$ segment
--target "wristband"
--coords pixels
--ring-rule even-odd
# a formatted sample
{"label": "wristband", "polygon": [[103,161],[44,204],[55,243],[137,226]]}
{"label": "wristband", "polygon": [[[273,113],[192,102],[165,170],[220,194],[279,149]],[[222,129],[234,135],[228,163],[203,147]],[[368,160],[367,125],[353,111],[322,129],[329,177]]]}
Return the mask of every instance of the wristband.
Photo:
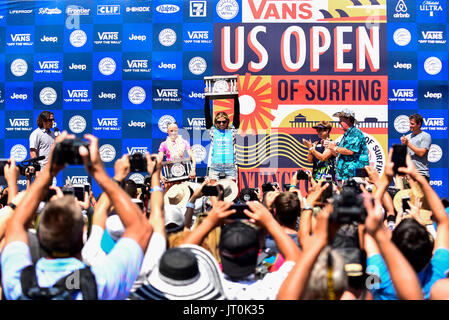
{"label": "wristband", "polygon": [[8,204],[8,206],[12,208],[14,211],[16,209],[16,205],[15,204],[11,202],[11,203]]}
{"label": "wristband", "polygon": [[113,178],[112,180],[118,184],[120,186],[121,186],[121,182]]}
{"label": "wristband", "polygon": [[306,203],[303,208],[303,210],[313,210],[313,207],[307,203]]}
{"label": "wristband", "polygon": [[187,208],[191,208],[194,209],[195,207],[194,203],[193,203],[189,201],[190,202],[187,202],[186,206]]}
{"label": "wristband", "polygon": [[150,189],[150,193],[153,193],[155,191],[159,191],[163,192],[163,189],[159,186],[155,186]]}

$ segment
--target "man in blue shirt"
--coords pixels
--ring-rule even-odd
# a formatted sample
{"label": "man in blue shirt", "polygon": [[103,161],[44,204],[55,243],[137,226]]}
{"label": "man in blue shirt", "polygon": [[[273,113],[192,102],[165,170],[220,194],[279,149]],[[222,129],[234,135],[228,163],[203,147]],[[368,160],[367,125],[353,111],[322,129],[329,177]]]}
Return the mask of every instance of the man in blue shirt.
{"label": "man in blue shirt", "polygon": [[[97,138],[89,134],[84,136],[90,141],[89,150],[83,146],[79,148],[79,153],[84,162],[85,167],[109,198],[125,228],[123,235],[108,255],[99,263],[90,267],[96,283],[96,297],[100,300],[113,300],[126,299],[135,280],[137,279],[152,230],[148,221],[126,192],[110,178],[105,170],[99,154]],[[41,212],[37,234],[40,246],[46,251],[50,258],[40,258],[34,266],[38,285],[42,287],[51,287],[59,280],[87,266],[81,259],[81,250],[83,246],[83,235],[84,223],[81,209],[74,196],[65,196],[47,204]],[[1,254],[2,284],[4,294],[7,300],[15,300],[29,293],[22,290],[21,274],[24,269],[32,264],[27,235],[27,225],[34,216],[39,204],[44,198],[53,179],[64,166],[52,162],[55,146],[53,146],[49,156],[49,163],[26,192],[21,202],[17,205],[6,229],[5,246]],[[5,176],[18,174],[18,169],[13,160],[11,165],[5,165]],[[69,136],[65,131],[55,139],[56,144],[67,138],[74,139],[73,135]],[[82,293],[78,290],[72,293],[72,299],[83,299]],[[73,283],[66,281],[65,286],[67,290],[79,288],[68,286]],[[147,161],[153,163],[148,154]]]}
{"label": "man in blue shirt", "polygon": [[[434,240],[426,228],[413,218],[407,218],[401,221],[395,228],[392,233],[392,240],[411,265],[418,276],[424,295],[425,300],[429,298],[430,291],[434,283],[440,279],[446,278],[446,271],[449,270],[449,218],[440,199],[427,180],[425,176],[421,175],[413,163],[410,155],[407,155],[406,161],[407,167],[398,169],[400,173],[408,175],[419,184],[429,205],[437,224],[437,232]],[[398,299],[396,292],[384,260],[381,255],[378,247],[369,243],[369,239],[365,238],[365,248],[368,257],[367,262],[367,272],[377,275],[380,279],[380,282],[372,283],[371,291],[375,299],[384,300]],[[386,170],[386,175],[390,184],[393,178],[393,173]]]}

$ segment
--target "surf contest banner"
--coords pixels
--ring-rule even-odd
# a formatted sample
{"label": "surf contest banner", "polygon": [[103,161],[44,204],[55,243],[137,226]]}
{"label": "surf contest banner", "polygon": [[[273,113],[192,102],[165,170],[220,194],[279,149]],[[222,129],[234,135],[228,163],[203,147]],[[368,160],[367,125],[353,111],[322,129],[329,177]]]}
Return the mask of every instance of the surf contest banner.
{"label": "surf contest banner", "polygon": [[[313,126],[324,119],[332,123],[331,139],[338,140],[343,132],[333,114],[345,108],[352,109],[368,144],[370,164],[382,174],[389,147],[409,132],[408,115],[419,112],[424,117],[423,130],[432,134],[432,144],[429,155],[431,183],[441,196],[448,196],[447,134],[448,104],[447,32],[448,18],[446,1],[408,0],[241,0],[134,0],[118,1],[67,0],[63,1],[3,1],[0,6],[0,121],[5,127],[0,133],[0,153],[5,157],[14,156],[19,162],[29,158],[29,135],[36,127],[36,118],[43,109],[55,113],[55,126],[81,137],[88,132],[100,137],[100,153],[108,171],[112,176],[114,163],[123,153],[155,152],[167,136],[167,124],[176,121],[184,138],[190,142],[196,158],[198,175],[205,175],[210,144],[204,118],[204,76],[237,74],[240,105],[240,133],[237,138],[237,157],[240,187],[259,187],[266,182],[289,183],[292,175],[300,168],[311,168],[302,138],[317,140]],[[90,182],[97,194],[100,190],[81,166],[70,166],[57,176],[55,184]],[[233,118],[232,100],[213,100],[213,112],[225,111]],[[129,176],[138,183],[143,182],[145,172]],[[20,184],[25,186],[25,179],[21,176]]]}

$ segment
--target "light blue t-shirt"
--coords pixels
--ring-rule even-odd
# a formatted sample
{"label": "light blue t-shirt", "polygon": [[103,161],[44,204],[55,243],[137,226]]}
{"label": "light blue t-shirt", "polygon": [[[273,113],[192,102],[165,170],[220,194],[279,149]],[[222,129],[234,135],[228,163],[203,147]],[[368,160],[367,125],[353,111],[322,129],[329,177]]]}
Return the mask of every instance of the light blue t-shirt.
{"label": "light blue t-shirt", "polygon": [[[431,288],[435,282],[446,277],[445,273],[449,268],[449,250],[445,248],[438,248],[435,252],[428,266],[418,273],[418,278],[422,287],[423,292],[425,299],[429,298]],[[379,276],[381,281],[378,285],[371,289],[371,291],[375,300],[398,300],[398,298],[391,279],[386,265],[381,255],[379,254],[375,254],[367,259],[367,270]]]}
{"label": "light blue t-shirt", "polygon": [[[127,298],[132,287],[139,273],[143,259],[143,251],[136,241],[129,238],[121,238],[102,262],[92,266],[91,269],[95,277],[97,285],[98,300],[123,300]],[[21,273],[24,268],[32,264],[31,256],[29,248],[26,243],[19,241],[15,241],[6,245],[1,254],[2,277],[2,281],[5,297],[9,300],[17,300],[22,294],[22,290],[20,278]],[[40,287],[49,287],[53,285],[60,279],[74,271],[85,267],[86,265],[81,261],[75,258],[68,258],[52,259],[40,258],[36,264],[36,274],[38,283]],[[79,291],[73,299],[82,300],[82,295]]]}
{"label": "light blue t-shirt", "polygon": [[227,164],[234,163],[234,157],[233,140],[232,129],[222,130],[224,131],[214,128],[213,147],[212,164]]}

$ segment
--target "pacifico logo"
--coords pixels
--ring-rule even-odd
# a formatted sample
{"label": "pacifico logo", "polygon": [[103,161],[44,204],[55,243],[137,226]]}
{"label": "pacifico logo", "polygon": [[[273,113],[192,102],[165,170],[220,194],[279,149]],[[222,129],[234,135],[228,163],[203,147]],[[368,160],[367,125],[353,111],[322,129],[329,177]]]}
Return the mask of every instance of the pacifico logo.
{"label": "pacifico logo", "polygon": [[394,42],[399,46],[405,46],[409,44],[411,40],[411,36],[410,31],[404,28],[399,28],[394,32],[393,37]]}
{"label": "pacifico logo", "polygon": [[207,64],[205,59],[201,57],[197,56],[199,57],[195,57],[190,60],[188,66],[191,73],[195,75],[199,75],[203,74],[206,70],[207,68]]}
{"label": "pacifico logo", "polygon": [[159,119],[158,124],[159,129],[163,132],[166,133],[168,132],[168,124],[173,123],[175,122],[175,118],[170,115],[164,115]]}
{"label": "pacifico logo", "polygon": [[17,144],[13,146],[10,151],[10,156],[13,157],[14,157],[15,161],[18,162],[24,161],[27,157],[27,151],[26,147],[20,144]]}
{"label": "pacifico logo", "polygon": [[172,46],[176,41],[177,40],[177,36],[175,31],[169,28],[167,28],[162,30],[161,30],[158,37],[159,39],[160,44],[161,44],[166,47]]}
{"label": "pacifico logo", "polygon": [[98,65],[99,70],[102,74],[107,76],[111,75],[115,72],[116,68],[116,65],[115,60],[109,57],[104,57],[106,58],[101,59]]}
{"label": "pacifico logo", "polygon": [[57,93],[53,88],[49,87],[44,87],[40,92],[39,97],[41,102],[45,105],[51,105],[56,102],[57,98]]}
{"label": "pacifico logo", "polygon": [[108,144],[103,144],[99,149],[100,157],[103,162],[109,162],[113,161],[116,155],[116,151],[114,147],[112,145]]}
{"label": "pacifico logo", "polygon": [[74,133],[81,133],[86,129],[87,123],[83,116],[77,115],[75,115],[71,117],[69,121],[69,126],[70,130]]}
{"label": "pacifico logo", "polygon": [[199,144],[193,144],[191,148],[195,158],[197,164],[205,160],[207,155],[206,148],[203,146]]}
{"label": "pacifico logo", "polygon": [[131,88],[128,93],[128,97],[129,101],[133,104],[138,105],[144,102],[146,98],[146,93],[144,89],[142,87],[138,86],[135,86]]}
{"label": "pacifico logo", "polygon": [[77,29],[78,30],[74,30],[70,35],[69,40],[72,46],[77,47],[83,47],[87,40],[87,36],[85,32],[83,30]]}
{"label": "pacifico logo", "polygon": [[28,70],[28,65],[26,61],[22,59],[15,59],[11,64],[10,69],[12,74],[18,77],[22,76],[26,74]]}
{"label": "pacifico logo", "polygon": [[236,17],[239,11],[239,7],[238,3],[234,0],[221,0],[217,3],[216,7],[216,11],[220,18],[227,20],[234,19],[232,18]]}
{"label": "pacifico logo", "polygon": [[435,75],[439,73],[442,69],[442,63],[440,59],[434,56],[427,58],[424,63],[424,68],[426,72],[430,75]]}
{"label": "pacifico logo", "polygon": [[432,144],[430,147],[428,154],[428,161],[432,163],[435,163],[441,160],[443,153],[441,147],[435,144]]}
{"label": "pacifico logo", "polygon": [[409,131],[410,129],[410,124],[409,117],[405,115],[399,115],[394,121],[394,127],[397,132],[401,133],[405,133]]}

